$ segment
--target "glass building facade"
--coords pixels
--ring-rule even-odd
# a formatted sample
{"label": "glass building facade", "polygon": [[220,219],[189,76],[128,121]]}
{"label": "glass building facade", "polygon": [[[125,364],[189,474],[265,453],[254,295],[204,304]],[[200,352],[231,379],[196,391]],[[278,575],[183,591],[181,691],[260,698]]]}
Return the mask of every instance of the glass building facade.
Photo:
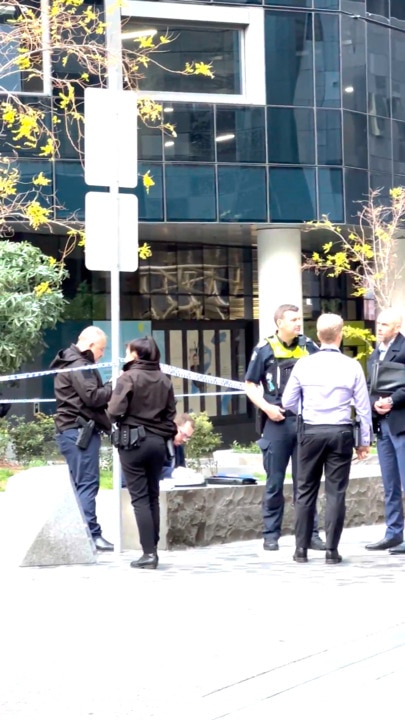
{"label": "glass building facade", "polygon": [[[138,127],[139,174],[149,170],[155,183],[148,193],[138,184],[140,239],[151,244],[153,255],[149,261],[142,261],[137,274],[122,274],[122,318],[149,321],[153,331],[160,332],[167,360],[174,361],[180,343],[181,355],[175,359],[217,375],[227,372],[241,380],[257,331],[257,272],[256,233],[262,227],[298,224],[326,215],[343,226],[355,222],[359,203],[371,189],[381,188],[383,198],[392,186],[405,185],[405,0],[233,0],[232,4],[216,0],[209,2],[128,2],[125,32],[151,26],[174,37],[173,53],[168,55],[169,70],[188,60],[212,61],[215,79],[179,76],[156,69],[146,73],[140,89],[161,99],[164,119],[176,127],[176,136],[153,127]],[[61,144],[60,158],[49,164],[27,149],[17,161],[23,173],[43,172],[51,181],[48,192],[57,197],[57,216],[61,219],[74,212],[83,220],[85,187],[78,151],[56,125]],[[77,252],[68,259],[71,277],[66,289],[71,298],[70,319],[108,320],[108,275],[89,272]],[[339,311],[349,320],[364,320],[363,302],[351,297],[347,280],[317,277],[305,272],[303,287],[304,315],[311,321],[324,309]],[[58,118],[58,100],[35,89],[29,102],[40,103],[50,124]],[[246,413],[245,400],[234,398],[226,411],[216,399],[209,408],[212,415]],[[0,137],[1,151],[7,153],[7,136]],[[44,237],[37,239],[45,248],[52,240]],[[307,235],[302,232],[302,249],[306,251]],[[190,388],[186,381],[180,386],[184,393]]]}

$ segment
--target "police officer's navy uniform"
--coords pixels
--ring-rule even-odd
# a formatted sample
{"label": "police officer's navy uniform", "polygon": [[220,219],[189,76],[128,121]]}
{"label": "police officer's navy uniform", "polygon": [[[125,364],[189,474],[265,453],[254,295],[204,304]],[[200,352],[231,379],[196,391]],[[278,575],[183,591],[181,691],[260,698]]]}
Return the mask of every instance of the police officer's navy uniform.
{"label": "police officer's navy uniform", "polygon": [[[284,412],[285,420],[277,422],[271,420],[260,410],[261,420],[261,437],[257,442],[263,453],[263,463],[267,478],[263,503],[264,543],[276,543],[281,534],[284,505],[283,484],[290,457],[292,462],[293,492],[295,499],[297,462],[297,419],[295,414],[289,411]],[[271,404],[282,407],[281,398],[288,379],[297,360],[318,351],[317,345],[308,337],[300,334],[289,346],[284,341],[276,334],[262,341],[255,347],[244,380],[263,387],[264,399]],[[314,524],[314,533],[318,538],[317,517]]]}

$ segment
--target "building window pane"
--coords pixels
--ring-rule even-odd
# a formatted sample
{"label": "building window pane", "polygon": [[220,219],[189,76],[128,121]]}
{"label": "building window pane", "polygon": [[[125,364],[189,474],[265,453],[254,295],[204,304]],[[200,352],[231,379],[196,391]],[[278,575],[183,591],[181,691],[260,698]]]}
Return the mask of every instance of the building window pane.
{"label": "building window pane", "polygon": [[389,17],[389,0],[366,0],[366,10],[368,14],[372,14],[387,18]]}
{"label": "building window pane", "polygon": [[[241,62],[240,51],[242,30],[200,24],[193,27],[188,24],[179,23],[175,25],[159,24],[153,21],[153,29],[157,31],[152,40],[166,34],[171,38],[170,45],[163,46],[163,50],[169,48],[169,52],[163,52],[161,46],[156,53],[150,53],[151,61],[145,74],[138,82],[138,86],[141,91],[235,94],[241,94]],[[131,33],[142,31],[150,27],[151,23],[128,20],[123,29],[123,48],[134,52],[139,45],[140,39],[130,37]],[[202,75],[182,75],[175,72],[185,68],[188,62],[208,62],[212,59],[215,78],[206,77]]]}
{"label": "building window pane", "polygon": [[219,200],[219,218],[221,222],[265,222],[267,218],[266,197],[266,185],[265,168],[241,166],[243,167],[231,166],[233,167],[218,167]]}
{"label": "building window pane", "polygon": [[[162,160],[162,130],[158,127],[150,127],[146,125],[139,119],[138,130],[138,157],[142,160]],[[163,122],[166,122],[166,117],[163,115]]]}
{"label": "building window pane", "polygon": [[314,0],[314,6],[315,8],[324,9],[328,9],[332,10],[334,9],[338,10],[339,8],[339,0]]}
{"label": "building window pane", "polygon": [[166,181],[166,203],[167,221],[216,221],[215,183],[214,168],[210,166],[182,165],[167,165],[165,173]]}
{"label": "building window pane", "polygon": [[265,125],[263,108],[241,107],[231,108],[218,106],[216,110],[216,149],[218,162],[242,162],[261,163],[265,162]]}
{"label": "building window pane", "polygon": [[316,91],[316,104],[320,107],[340,107],[341,102],[340,83],[340,58],[339,35],[339,21],[338,16],[321,14],[317,13],[314,20],[315,24],[315,69]]}
{"label": "building window pane", "polygon": [[391,201],[389,192],[392,187],[392,174],[390,173],[385,174],[375,173],[370,173],[370,190],[379,190],[378,203],[387,206],[391,205]]}
{"label": "building window pane", "polygon": [[[214,139],[213,110],[212,106],[193,104],[174,104],[164,106],[164,119],[166,123],[166,117],[170,117],[170,123],[175,126],[176,138],[165,134],[164,141],[164,152],[166,160],[214,162]],[[170,113],[166,112],[170,109],[174,110]]]}
{"label": "building window pane", "polygon": [[84,198],[85,194],[90,188],[85,185],[82,164],[77,161],[55,161],[55,178],[57,207],[56,212],[57,217],[61,218],[65,218],[75,213],[80,221],[84,219]]}
{"label": "building window pane", "polygon": [[275,6],[285,6],[297,8],[301,8],[312,7],[312,0],[265,0],[265,4]]}
{"label": "building window pane", "polygon": [[[30,147],[31,143],[29,139],[24,137],[18,140],[14,139],[15,128],[11,127],[2,119],[0,119],[0,151],[3,156],[18,154],[19,157],[31,156],[38,156],[42,152],[42,147],[46,144],[51,128],[51,102],[49,98],[33,97],[26,97],[23,101],[23,107],[28,112],[31,108],[34,113],[39,113],[44,114],[40,122],[43,127],[43,131],[36,136],[35,147]],[[5,95],[0,95],[0,107],[3,102],[8,104],[14,109],[19,110],[21,98]]]}
{"label": "building window pane", "polygon": [[392,82],[392,114],[395,119],[405,120],[405,105],[404,101],[405,97],[405,45],[403,33],[396,30],[391,30],[391,60]]}
{"label": "building window pane", "polygon": [[147,194],[140,177],[137,188],[137,193],[139,205],[139,219],[148,221],[153,220],[163,220],[163,196],[162,169],[162,165],[142,164],[138,164],[138,171],[141,176],[149,170],[155,184],[150,188]]}
{"label": "building window pane", "polygon": [[265,22],[266,56],[266,76],[267,104],[274,105],[309,106],[313,105],[313,57],[312,48],[313,38],[311,13],[267,11]]}
{"label": "building window pane", "polygon": [[369,167],[370,171],[384,172],[392,170],[392,155],[391,132],[391,121],[385,118],[378,117],[369,115],[368,119],[369,135]]}
{"label": "building window pane", "polygon": [[367,116],[357,113],[343,112],[344,136],[344,164],[351,166],[363,168],[367,168]]}
{"label": "building window pane", "polygon": [[363,203],[367,200],[369,187],[368,184],[368,174],[366,171],[346,168],[344,172],[345,184],[346,218],[347,224],[357,220],[359,215],[361,203]]}
{"label": "building window pane", "polygon": [[350,17],[342,16],[341,34],[342,34],[341,50],[342,54],[342,72],[343,108],[354,110],[361,112],[366,112],[366,64],[365,41],[365,23],[362,19],[354,20]]}
{"label": "building window pane", "polygon": [[314,115],[313,110],[300,108],[295,109],[289,108],[268,108],[268,137],[269,163],[314,164],[315,160]]}
{"label": "building window pane", "polygon": [[394,174],[405,174],[405,123],[401,122],[393,121],[393,147],[394,169]]}
{"label": "building window pane", "polygon": [[[3,4],[0,7],[0,29],[2,40],[2,46],[0,49],[0,88],[2,91],[18,93],[44,93],[44,74],[42,52],[37,53],[31,52],[30,57],[31,67],[25,70],[20,70],[16,65],[12,65],[11,61],[18,58],[20,54],[20,48],[27,48],[27,40],[22,38],[20,43],[16,37],[18,25],[12,23],[20,14],[19,6]],[[2,75],[1,68],[3,65],[5,69],[4,75]],[[36,13],[41,11],[33,9]]]}
{"label": "building window pane", "polygon": [[401,21],[405,21],[405,5],[403,1],[404,0],[391,0],[391,17]]}
{"label": "building window pane", "polygon": [[270,217],[271,222],[303,222],[312,220],[317,217],[315,193],[315,170],[311,168],[270,168],[269,173]]}
{"label": "building window pane", "polygon": [[342,165],[342,141],[341,118],[341,112],[332,110],[317,110],[317,132],[318,154],[318,165]]}
{"label": "building window pane", "polygon": [[372,115],[377,115],[386,117],[390,117],[390,63],[389,40],[389,32],[387,28],[377,26],[373,24],[368,25],[367,46],[368,92],[368,112]]}
{"label": "building window pane", "polygon": [[342,170],[337,168],[319,168],[318,173],[319,201],[319,212],[320,216],[325,215],[333,222],[344,222],[343,197],[343,185]]}

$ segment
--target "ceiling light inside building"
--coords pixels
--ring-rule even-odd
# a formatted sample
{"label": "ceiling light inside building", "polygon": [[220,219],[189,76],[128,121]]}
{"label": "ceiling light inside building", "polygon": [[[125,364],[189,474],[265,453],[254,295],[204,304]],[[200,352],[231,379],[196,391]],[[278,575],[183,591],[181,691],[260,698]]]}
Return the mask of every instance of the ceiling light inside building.
{"label": "ceiling light inside building", "polygon": [[352,86],[348,86],[344,88],[344,92],[350,94],[352,94],[354,91],[354,87]]}
{"label": "ceiling light inside building", "polygon": [[165,107],[163,110],[164,113],[170,113],[174,112],[174,108],[172,107]]}
{"label": "ceiling light inside building", "polygon": [[230,134],[226,134],[220,135],[215,138],[216,142],[224,142],[232,140],[235,138],[235,134],[229,133]]}
{"label": "ceiling light inside building", "polygon": [[168,142],[167,140],[164,144],[165,147],[171,147],[175,145],[174,141],[170,140]]}
{"label": "ceiling light inside building", "polygon": [[121,38],[125,40],[134,39],[144,37],[153,37],[157,33],[157,29],[137,29],[139,30],[129,32],[125,32],[121,34]]}

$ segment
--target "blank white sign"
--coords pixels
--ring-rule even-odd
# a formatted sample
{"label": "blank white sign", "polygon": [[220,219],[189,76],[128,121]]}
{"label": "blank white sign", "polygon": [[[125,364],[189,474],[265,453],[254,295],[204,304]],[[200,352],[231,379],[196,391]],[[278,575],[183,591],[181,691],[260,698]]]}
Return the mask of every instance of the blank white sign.
{"label": "blank white sign", "polygon": [[117,205],[117,195],[106,192],[88,192],[85,197],[85,265],[89,270],[110,272],[116,270],[119,261],[119,271],[134,272],[138,267],[138,201],[136,195],[124,194],[118,194],[118,208]]}

